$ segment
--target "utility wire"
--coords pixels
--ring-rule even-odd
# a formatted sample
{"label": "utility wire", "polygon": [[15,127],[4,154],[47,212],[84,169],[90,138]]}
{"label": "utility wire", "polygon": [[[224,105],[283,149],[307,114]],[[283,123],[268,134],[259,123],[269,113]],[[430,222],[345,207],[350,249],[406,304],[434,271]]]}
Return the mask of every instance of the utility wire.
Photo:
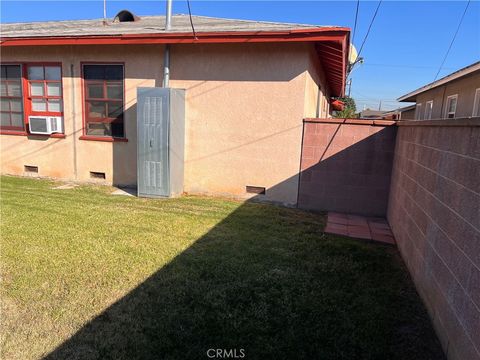
{"label": "utility wire", "polygon": [[190,2],[191,1],[187,0],[187,4],[189,13],[189,17],[192,30],[193,34],[195,40],[199,40],[198,39],[196,35],[196,32],[193,24],[192,15],[191,11]]}
{"label": "utility wire", "polygon": [[358,54],[358,59],[360,56],[362,51],[369,34],[372,26],[377,15],[379,9],[382,2],[382,0],[380,0],[378,3],[377,7],[373,16],[366,34],[359,51]]}
{"label": "utility wire", "polygon": [[[431,66],[411,65],[391,64],[377,63],[364,63],[363,66],[376,67],[383,67],[402,68],[421,69],[437,69],[437,67],[435,66]],[[453,69],[451,70],[455,69],[450,67],[448,68],[443,68],[446,69]]]}
{"label": "utility wire", "polygon": [[438,70],[433,81],[434,83],[437,79],[440,73],[447,58],[456,38],[460,28],[463,21],[468,8],[470,4],[471,0],[468,0],[467,4],[461,17],[460,21],[453,37],[446,53]]}
{"label": "utility wire", "polygon": [[352,44],[354,43],[355,35],[357,24],[358,14],[359,10],[359,6],[360,0],[357,0],[357,2],[355,16],[354,26],[352,34],[352,38],[351,42]]}

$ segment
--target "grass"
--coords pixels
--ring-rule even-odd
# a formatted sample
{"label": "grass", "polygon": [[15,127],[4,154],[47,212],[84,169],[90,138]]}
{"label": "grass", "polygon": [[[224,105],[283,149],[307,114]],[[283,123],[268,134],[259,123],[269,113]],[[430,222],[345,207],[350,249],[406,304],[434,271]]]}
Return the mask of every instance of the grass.
{"label": "grass", "polygon": [[1,297],[2,301],[2,359],[207,359],[206,351],[211,348],[244,350],[247,359],[440,359],[443,355],[426,312],[398,255],[394,248],[323,234],[324,216],[275,206],[199,197],[159,200],[112,196],[110,187],[83,186],[67,190],[52,189],[56,184],[50,181],[10,177],[3,177],[1,185],[2,203],[1,255],[2,271]]}

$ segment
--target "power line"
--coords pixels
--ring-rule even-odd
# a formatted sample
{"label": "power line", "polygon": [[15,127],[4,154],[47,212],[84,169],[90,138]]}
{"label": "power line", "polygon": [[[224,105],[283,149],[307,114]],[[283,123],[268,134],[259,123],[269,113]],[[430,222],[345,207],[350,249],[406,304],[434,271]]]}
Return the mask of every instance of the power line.
{"label": "power line", "polygon": [[[436,69],[436,66],[431,66],[411,65],[391,64],[375,63],[366,63],[362,64],[365,66],[378,67],[384,67],[403,68],[422,69]],[[450,69],[455,69],[453,68],[447,68]]]}
{"label": "power line", "polygon": [[468,0],[468,1],[464,10],[457,28],[450,44],[446,53],[438,70],[433,81],[435,82],[448,56],[451,49],[456,38],[464,18],[471,1],[472,0]]}
{"label": "power line", "polygon": [[353,44],[354,43],[355,35],[357,24],[358,14],[359,10],[359,6],[360,0],[357,0],[355,16],[354,26],[353,30],[351,43]]}
{"label": "power line", "polygon": [[379,9],[382,2],[382,0],[380,0],[378,4],[372,19],[370,23],[369,27],[366,34],[359,51],[358,53],[358,57],[360,57],[362,51],[369,34],[374,21],[377,15]]}
{"label": "power line", "polygon": [[190,2],[191,1],[187,0],[187,4],[189,13],[189,17],[192,30],[193,34],[195,40],[197,40],[196,32],[193,24],[192,16],[191,11]]}
{"label": "power line", "polygon": [[366,95],[356,90],[353,91],[354,96],[359,97],[361,97],[365,99],[375,100],[376,101],[382,99],[380,100],[387,101],[395,101],[396,103],[396,99],[392,98],[376,98],[369,96],[371,95]]}

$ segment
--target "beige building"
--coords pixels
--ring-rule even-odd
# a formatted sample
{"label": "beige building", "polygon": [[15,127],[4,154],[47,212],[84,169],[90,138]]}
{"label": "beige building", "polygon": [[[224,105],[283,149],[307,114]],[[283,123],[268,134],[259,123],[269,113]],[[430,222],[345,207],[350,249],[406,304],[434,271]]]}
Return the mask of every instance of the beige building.
{"label": "beige building", "polygon": [[[247,186],[265,188],[264,199],[290,205],[297,204],[298,181],[302,143],[302,120],[306,117],[329,117],[330,98],[343,95],[348,54],[349,32],[348,28],[260,22],[194,17],[196,37],[192,34],[188,16],[174,14],[171,31],[164,30],[164,17],[150,17],[118,19],[105,25],[99,20],[72,21],[20,24],[1,24],[1,173],[6,174],[42,176],[75,181],[101,181],[108,184],[137,185],[136,87],[161,87],[163,82],[164,49],[168,44],[170,51],[170,88],[186,89],[184,181],[184,192],[199,194],[217,194],[248,198]],[[50,134],[42,135],[32,133],[35,117],[47,116],[57,119],[52,126],[58,128]]]}
{"label": "beige building", "polygon": [[457,118],[480,117],[480,61],[470,65],[444,77],[434,82],[424,86],[399,98],[398,101],[407,102],[415,102],[416,106],[414,119],[419,120],[424,120],[448,118]]}

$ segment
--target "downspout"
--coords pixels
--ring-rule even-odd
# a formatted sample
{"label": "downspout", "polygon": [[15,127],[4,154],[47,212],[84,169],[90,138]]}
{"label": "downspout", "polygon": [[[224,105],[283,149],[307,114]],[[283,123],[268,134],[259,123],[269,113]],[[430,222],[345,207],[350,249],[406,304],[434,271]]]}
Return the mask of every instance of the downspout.
{"label": "downspout", "polygon": [[[163,83],[163,87],[167,88],[169,87],[170,69],[170,45],[166,43],[164,53],[164,62]],[[172,5],[172,0],[167,0],[166,7],[166,16],[165,31],[167,32],[171,30]]]}

